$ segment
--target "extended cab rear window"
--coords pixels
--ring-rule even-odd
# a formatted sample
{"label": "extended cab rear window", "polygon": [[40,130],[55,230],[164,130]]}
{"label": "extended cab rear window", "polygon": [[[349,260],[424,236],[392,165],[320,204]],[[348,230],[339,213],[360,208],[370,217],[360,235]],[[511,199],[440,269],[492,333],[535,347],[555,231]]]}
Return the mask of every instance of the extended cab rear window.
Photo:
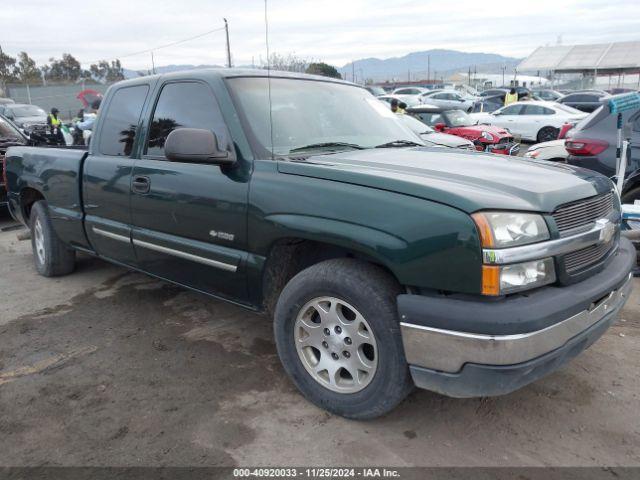
{"label": "extended cab rear window", "polygon": [[107,109],[100,134],[99,152],[104,155],[117,156],[131,156],[137,128],[145,100],[149,90],[148,84],[121,88],[114,93]]}

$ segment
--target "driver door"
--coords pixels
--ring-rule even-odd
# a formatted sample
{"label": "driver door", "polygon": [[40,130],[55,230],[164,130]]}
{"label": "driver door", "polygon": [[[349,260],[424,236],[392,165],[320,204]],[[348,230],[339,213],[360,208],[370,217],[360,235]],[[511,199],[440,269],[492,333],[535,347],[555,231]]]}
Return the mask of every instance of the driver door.
{"label": "driver door", "polygon": [[231,138],[210,85],[201,81],[180,80],[166,82],[161,88],[153,111],[141,157],[135,162],[131,184],[132,237],[139,268],[152,274],[204,292],[241,301],[247,298],[246,284],[247,204],[249,169],[240,157],[236,165],[224,167],[214,164],[167,160],[164,153],[165,141],[171,131],[179,127],[206,129],[214,131],[221,146],[229,145]]}

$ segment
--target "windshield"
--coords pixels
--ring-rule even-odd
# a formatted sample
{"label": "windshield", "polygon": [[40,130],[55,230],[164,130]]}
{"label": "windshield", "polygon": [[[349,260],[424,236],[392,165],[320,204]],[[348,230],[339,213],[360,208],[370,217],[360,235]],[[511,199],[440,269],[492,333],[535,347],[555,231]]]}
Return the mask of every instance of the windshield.
{"label": "windshield", "polygon": [[12,125],[4,119],[0,118],[0,139],[16,138],[19,139],[23,137],[18,130]]}
{"label": "windshield", "polygon": [[31,105],[24,105],[26,106],[11,107],[11,111],[15,117],[21,117],[42,116],[46,116],[45,111],[38,107]]}
{"label": "windshield", "polygon": [[[310,80],[277,78],[271,78],[270,90],[268,79],[263,77],[245,77],[241,78],[230,78],[228,82],[238,107],[245,118],[255,141],[263,149],[276,155],[287,155],[293,150],[300,150],[307,146],[319,144],[335,143],[350,144],[367,148],[399,140],[419,142],[419,138],[397,120],[396,115],[383,103],[363,88],[336,83]],[[271,115],[273,130],[271,135],[269,104],[269,89],[272,104]],[[342,148],[335,146],[334,151]],[[341,149],[350,149],[347,145]]]}
{"label": "windshield", "polygon": [[451,110],[443,113],[447,120],[447,125],[451,127],[460,127],[465,126],[474,125],[476,122],[464,112],[461,110]]}

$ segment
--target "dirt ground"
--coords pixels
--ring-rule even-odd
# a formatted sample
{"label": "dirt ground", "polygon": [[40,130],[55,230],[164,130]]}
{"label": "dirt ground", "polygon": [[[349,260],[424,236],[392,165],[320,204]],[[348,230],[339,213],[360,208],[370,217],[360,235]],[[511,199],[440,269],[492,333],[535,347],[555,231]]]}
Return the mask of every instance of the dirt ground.
{"label": "dirt ground", "polygon": [[[59,279],[44,279],[34,272],[29,241],[17,241],[15,230],[0,234],[0,465],[177,466],[242,465],[535,466],[640,466],[640,291],[638,285],[620,320],[604,337],[565,368],[517,392],[504,397],[458,400],[416,390],[400,407],[382,419],[365,422],[349,421],[323,412],[304,400],[285,376],[277,358],[269,320],[235,307],[88,257],[81,257],[75,274]],[[13,223],[6,217],[0,220],[0,228]]]}

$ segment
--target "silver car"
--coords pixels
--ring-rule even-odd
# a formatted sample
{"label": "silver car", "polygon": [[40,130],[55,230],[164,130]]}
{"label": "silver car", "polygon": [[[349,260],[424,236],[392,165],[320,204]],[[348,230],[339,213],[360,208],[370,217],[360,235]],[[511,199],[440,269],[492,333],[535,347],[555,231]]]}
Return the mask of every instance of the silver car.
{"label": "silver car", "polygon": [[443,109],[449,109],[462,110],[468,112],[472,112],[473,100],[465,98],[461,94],[454,90],[443,90],[439,91],[425,93],[421,95],[421,102],[431,104]]}

